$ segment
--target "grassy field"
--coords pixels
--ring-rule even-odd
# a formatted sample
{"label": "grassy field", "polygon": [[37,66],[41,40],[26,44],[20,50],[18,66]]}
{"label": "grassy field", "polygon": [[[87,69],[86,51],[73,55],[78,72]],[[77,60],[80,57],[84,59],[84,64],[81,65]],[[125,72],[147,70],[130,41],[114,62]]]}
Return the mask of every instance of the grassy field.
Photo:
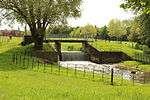
{"label": "grassy field", "polygon": [[[42,67],[43,65],[39,66],[41,67],[39,71],[38,72],[37,67],[32,70],[31,68],[27,68],[22,66],[13,64],[12,61],[12,56],[13,52],[20,52],[20,51],[24,52],[25,47],[18,46],[17,44],[21,42],[21,38],[14,38],[6,45],[4,45],[0,46],[0,100],[150,100],[150,85],[141,85],[137,84],[134,86],[130,85],[116,86],[112,86],[106,83],[107,82],[97,81],[92,81],[92,79],[83,79],[85,78],[63,75],[56,73],[51,73],[47,66],[47,71],[43,71]],[[58,66],[54,65],[54,68],[58,69]]]}
{"label": "grassy field", "polygon": [[[135,43],[131,42],[124,42],[120,43],[119,41],[112,42],[101,40],[99,40],[95,42],[90,42],[91,46],[92,45],[101,51],[121,51],[125,53],[131,57],[131,58],[135,59],[136,57],[135,53],[143,53],[143,52],[142,50],[138,50],[133,48],[135,45]],[[135,61],[127,61],[120,63],[120,64],[124,66],[125,69],[135,70],[137,68],[142,71],[150,72],[150,66],[149,64],[145,64]]]}
{"label": "grassy field", "polygon": [[135,43],[129,42],[121,42],[123,43],[116,42],[112,42],[101,40],[97,40],[99,41],[89,43],[91,44],[101,51],[121,51],[125,53],[130,56],[130,57],[135,58],[135,53],[143,53],[143,51],[132,48],[132,43],[134,47]]}

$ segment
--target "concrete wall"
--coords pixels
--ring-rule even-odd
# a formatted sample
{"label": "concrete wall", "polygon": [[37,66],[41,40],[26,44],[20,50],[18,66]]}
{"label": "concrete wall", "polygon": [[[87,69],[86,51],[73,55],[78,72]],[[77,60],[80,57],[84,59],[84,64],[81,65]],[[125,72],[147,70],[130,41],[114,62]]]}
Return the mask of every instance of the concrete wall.
{"label": "concrete wall", "polygon": [[57,52],[53,52],[43,51],[34,51],[32,52],[33,56],[35,56],[39,58],[46,59],[44,60],[49,60],[51,62],[58,62],[58,53]]}
{"label": "concrete wall", "polygon": [[83,51],[87,52],[89,56],[91,61],[97,63],[106,63],[104,64],[109,63],[116,63],[127,60],[131,60],[131,57],[130,57],[124,53],[122,52],[102,52],[97,49],[91,45],[86,42],[83,43],[83,49],[82,47]]}

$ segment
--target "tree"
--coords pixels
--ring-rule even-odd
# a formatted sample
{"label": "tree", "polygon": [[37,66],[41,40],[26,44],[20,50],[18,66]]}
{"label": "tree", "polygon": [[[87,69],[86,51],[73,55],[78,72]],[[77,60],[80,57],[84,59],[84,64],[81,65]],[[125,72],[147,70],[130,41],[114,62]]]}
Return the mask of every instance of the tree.
{"label": "tree", "polygon": [[70,34],[70,36],[73,36],[78,37],[84,34],[82,32],[82,27],[78,27],[74,29],[73,30]]}
{"label": "tree", "polygon": [[42,49],[43,45],[43,40],[46,32],[45,32],[48,25],[63,24],[67,23],[67,18],[75,17],[74,18],[80,17],[81,13],[81,10],[80,5],[82,4],[82,0],[0,0],[0,11],[1,19],[5,19],[10,20],[13,22],[13,20],[17,20],[18,22],[25,23],[29,26],[35,46],[38,49]]}
{"label": "tree", "polygon": [[126,10],[128,10],[128,9],[132,11],[136,14],[138,13],[141,14],[146,14],[150,13],[150,1],[148,0],[123,0],[124,2],[124,3],[120,5],[120,7]]}
{"label": "tree", "polygon": [[139,25],[140,25],[139,30],[140,34],[139,35],[139,39],[140,39],[139,43],[143,44],[147,44],[150,48],[150,43],[149,45],[150,41],[150,1],[148,0],[124,0],[124,3],[120,5],[120,7],[126,10],[130,10],[134,12],[134,14],[138,14],[138,17],[136,19]]}
{"label": "tree", "polygon": [[136,18],[136,19],[140,27],[139,28],[139,39],[140,43],[144,45],[144,44],[149,46],[150,48],[150,40],[149,42],[150,38],[150,14],[143,14],[139,16]]}
{"label": "tree", "polygon": [[87,24],[87,25],[83,27],[83,34],[86,36],[96,36],[97,32],[96,28],[92,25],[91,24]]}
{"label": "tree", "polygon": [[138,40],[139,34],[139,24],[136,20],[136,16],[134,19],[130,20],[130,34],[128,36],[128,40],[134,42],[138,42],[139,38]]}
{"label": "tree", "polygon": [[108,25],[108,35],[111,37],[117,37],[115,38],[120,39],[122,35],[125,35],[126,34],[126,30],[124,24],[118,19],[117,18],[110,20],[110,21]]}
{"label": "tree", "polygon": [[100,28],[97,28],[97,35],[101,37],[103,39],[105,39],[109,37],[108,35],[107,26],[106,25]]}

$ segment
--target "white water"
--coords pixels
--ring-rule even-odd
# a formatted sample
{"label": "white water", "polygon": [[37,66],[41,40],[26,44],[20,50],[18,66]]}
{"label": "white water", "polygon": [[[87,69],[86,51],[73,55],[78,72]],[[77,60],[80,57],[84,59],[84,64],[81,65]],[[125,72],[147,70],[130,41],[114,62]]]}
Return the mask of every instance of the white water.
{"label": "white water", "polygon": [[[84,71],[84,70],[88,72],[93,72],[93,69],[95,73],[102,74],[111,75],[111,70],[113,67],[114,71],[114,76],[119,77],[121,78],[130,80],[131,78],[130,74],[131,72],[127,70],[120,70],[116,68],[115,69],[116,65],[110,64],[98,64],[88,61],[60,61],[59,63],[61,67],[76,69],[75,68],[78,70]],[[103,72],[104,70],[104,74]]]}
{"label": "white water", "polygon": [[63,51],[61,52],[62,58],[61,60],[64,61],[88,61],[89,59],[88,54],[86,52],[78,51]]}

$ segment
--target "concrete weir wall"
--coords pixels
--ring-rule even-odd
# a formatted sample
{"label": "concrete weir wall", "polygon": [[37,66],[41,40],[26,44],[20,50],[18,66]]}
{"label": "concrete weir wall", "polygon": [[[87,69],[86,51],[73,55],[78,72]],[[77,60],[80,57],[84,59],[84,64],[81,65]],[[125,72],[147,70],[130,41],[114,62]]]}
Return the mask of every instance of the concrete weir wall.
{"label": "concrete weir wall", "polygon": [[33,56],[35,56],[39,58],[41,58],[45,60],[47,60],[51,62],[58,62],[58,53],[56,52],[52,52],[46,51],[48,52],[43,51],[45,52],[38,51],[34,51],[32,52]]}
{"label": "concrete weir wall", "polygon": [[121,62],[127,60],[131,60],[131,57],[130,57],[126,54],[122,52],[102,52],[97,49],[91,45],[87,42],[84,42],[82,46],[84,48],[82,48],[84,52],[87,52],[91,61],[97,63],[106,63],[104,64],[111,63],[116,63]]}

